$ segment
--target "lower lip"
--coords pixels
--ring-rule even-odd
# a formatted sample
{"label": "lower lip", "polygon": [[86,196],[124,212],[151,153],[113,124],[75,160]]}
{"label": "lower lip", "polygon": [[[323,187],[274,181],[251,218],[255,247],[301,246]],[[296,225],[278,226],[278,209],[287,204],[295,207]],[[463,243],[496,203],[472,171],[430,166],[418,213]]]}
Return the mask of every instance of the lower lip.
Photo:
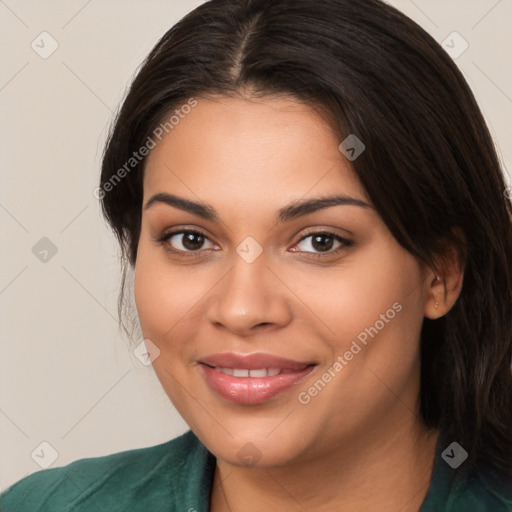
{"label": "lower lip", "polygon": [[236,403],[249,405],[260,404],[291,388],[302,380],[314,369],[314,365],[308,366],[303,370],[291,373],[287,373],[269,377],[236,377],[222,373],[204,364],[199,364],[202,370],[208,384],[212,389],[226,399]]}

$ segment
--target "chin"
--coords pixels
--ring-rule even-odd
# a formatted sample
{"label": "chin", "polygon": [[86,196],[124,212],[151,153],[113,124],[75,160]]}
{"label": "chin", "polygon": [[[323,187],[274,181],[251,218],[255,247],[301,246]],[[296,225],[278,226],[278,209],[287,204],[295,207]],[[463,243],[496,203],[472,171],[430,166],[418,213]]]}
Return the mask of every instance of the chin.
{"label": "chin", "polygon": [[290,426],[280,434],[274,432],[269,434],[269,430],[247,427],[243,429],[241,434],[233,433],[233,438],[226,431],[220,436],[210,430],[204,435],[200,432],[195,432],[202,442],[216,457],[233,466],[244,467],[266,468],[284,466],[300,456],[304,448],[304,436],[300,435],[300,440],[290,430]]}

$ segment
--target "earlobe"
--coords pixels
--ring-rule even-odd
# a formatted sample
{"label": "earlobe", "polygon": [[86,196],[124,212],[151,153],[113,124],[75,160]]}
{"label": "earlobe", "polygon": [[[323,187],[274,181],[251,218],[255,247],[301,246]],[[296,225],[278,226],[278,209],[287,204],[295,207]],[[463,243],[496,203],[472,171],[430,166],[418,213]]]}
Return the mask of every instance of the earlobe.
{"label": "earlobe", "polygon": [[463,279],[463,271],[458,265],[454,265],[446,273],[441,276],[436,274],[428,278],[430,283],[427,287],[427,292],[424,316],[434,320],[447,314],[456,302],[462,289]]}
{"label": "earlobe", "polygon": [[444,293],[442,280],[440,276],[434,273],[434,276],[427,279],[427,283],[431,283],[427,287],[426,293],[427,292],[424,316],[430,319],[436,319],[440,317],[444,314],[443,310],[441,297]]}
{"label": "earlobe", "polygon": [[437,319],[447,314],[456,302],[462,290],[464,271],[466,260],[466,237],[463,231],[456,226],[452,231],[452,237],[444,243],[444,250],[441,251],[436,259],[434,267],[428,269],[427,274],[425,292],[425,309],[424,316],[431,319]]}

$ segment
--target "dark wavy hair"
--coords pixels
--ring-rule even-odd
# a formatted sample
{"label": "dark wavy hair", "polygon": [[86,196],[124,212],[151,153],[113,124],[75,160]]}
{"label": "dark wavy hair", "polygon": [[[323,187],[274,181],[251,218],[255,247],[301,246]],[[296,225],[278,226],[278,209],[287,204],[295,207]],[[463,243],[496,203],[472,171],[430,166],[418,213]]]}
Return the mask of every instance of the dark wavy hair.
{"label": "dark wavy hair", "polygon": [[103,157],[100,187],[103,211],[121,246],[125,270],[135,264],[141,221],[145,157],[113,183],[116,174],[171,112],[192,97],[233,96],[244,90],[256,96],[283,94],[329,112],[341,137],[356,133],[367,149],[352,165],[372,202],[393,236],[405,249],[442,275],[444,270],[435,265],[448,246],[455,250],[465,274],[461,294],[450,312],[436,320],[424,319],[421,335],[421,369],[420,414],[427,427],[438,428],[470,453],[461,471],[481,463],[512,479],[512,209],[499,161],[484,118],[466,81],[446,52],[421,27],[394,8],[378,0],[210,0],[187,15],[161,38],[139,69],[111,129]]}

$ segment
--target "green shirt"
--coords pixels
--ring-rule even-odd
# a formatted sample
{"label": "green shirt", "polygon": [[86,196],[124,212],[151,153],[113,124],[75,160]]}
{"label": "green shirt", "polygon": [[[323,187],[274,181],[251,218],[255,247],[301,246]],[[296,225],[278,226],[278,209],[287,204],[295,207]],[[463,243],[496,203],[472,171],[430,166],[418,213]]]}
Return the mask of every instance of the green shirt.
{"label": "green shirt", "polygon": [[[38,471],[20,480],[0,495],[0,512],[7,512],[174,512],[207,512],[216,463],[216,459],[190,430],[177,438],[156,446],[126,451],[100,457],[81,459],[62,467]],[[480,474],[463,477],[441,458],[441,446],[439,446],[430,487],[420,512],[512,512],[512,487],[487,474]]]}

